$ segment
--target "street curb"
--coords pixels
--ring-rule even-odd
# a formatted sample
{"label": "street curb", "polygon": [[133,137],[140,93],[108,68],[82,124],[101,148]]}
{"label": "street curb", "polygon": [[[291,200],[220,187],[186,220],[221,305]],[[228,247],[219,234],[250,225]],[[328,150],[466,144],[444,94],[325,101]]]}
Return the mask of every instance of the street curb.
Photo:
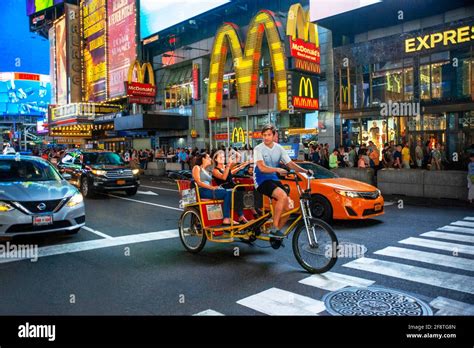
{"label": "street curb", "polygon": [[401,199],[404,205],[420,206],[429,207],[463,207],[468,208],[470,207],[474,209],[474,204],[470,204],[467,200],[465,201],[452,199],[438,198],[429,198],[429,199],[421,197],[413,197],[401,195],[383,195],[385,201],[393,201],[396,205]]}

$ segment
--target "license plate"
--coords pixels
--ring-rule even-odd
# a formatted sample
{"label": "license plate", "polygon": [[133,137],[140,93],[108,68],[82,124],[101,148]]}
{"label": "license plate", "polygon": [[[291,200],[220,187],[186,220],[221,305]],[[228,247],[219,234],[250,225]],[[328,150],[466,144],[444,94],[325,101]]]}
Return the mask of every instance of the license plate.
{"label": "license plate", "polygon": [[36,226],[50,225],[53,224],[53,216],[51,215],[46,215],[44,216],[34,216],[33,219],[33,225]]}
{"label": "license plate", "polygon": [[382,210],[382,206],[380,204],[376,204],[374,208],[374,211],[378,211]]}
{"label": "license plate", "polygon": [[124,180],[117,180],[117,185],[125,185],[126,183],[126,181]]}

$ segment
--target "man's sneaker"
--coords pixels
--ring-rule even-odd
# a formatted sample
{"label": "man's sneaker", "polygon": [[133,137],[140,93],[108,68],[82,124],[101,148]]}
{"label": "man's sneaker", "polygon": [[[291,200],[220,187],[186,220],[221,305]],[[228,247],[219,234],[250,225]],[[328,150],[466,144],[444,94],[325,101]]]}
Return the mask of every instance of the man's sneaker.
{"label": "man's sneaker", "polygon": [[271,238],[280,239],[286,238],[285,237],[285,235],[279,230],[277,230],[274,226],[269,232],[268,236]]}

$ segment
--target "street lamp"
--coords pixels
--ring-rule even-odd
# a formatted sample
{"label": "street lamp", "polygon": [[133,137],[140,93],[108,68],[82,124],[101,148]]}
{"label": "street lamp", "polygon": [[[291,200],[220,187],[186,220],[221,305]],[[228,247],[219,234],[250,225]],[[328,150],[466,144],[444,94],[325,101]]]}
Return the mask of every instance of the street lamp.
{"label": "street lamp", "polygon": [[195,50],[203,51],[208,52],[209,52],[209,50],[200,48],[192,47],[188,46],[184,46],[182,49],[186,51]]}

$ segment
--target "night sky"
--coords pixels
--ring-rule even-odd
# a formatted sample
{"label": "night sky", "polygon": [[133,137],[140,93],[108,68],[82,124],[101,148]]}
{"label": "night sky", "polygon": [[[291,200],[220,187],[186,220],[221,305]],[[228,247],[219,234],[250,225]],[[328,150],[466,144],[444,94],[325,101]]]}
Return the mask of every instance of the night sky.
{"label": "night sky", "polygon": [[[2,0],[2,8],[0,12],[0,72],[24,72],[45,74],[49,75],[49,42],[45,39],[36,34],[29,32],[28,18],[26,15],[26,0]],[[17,58],[20,58],[20,66],[16,66]]]}

